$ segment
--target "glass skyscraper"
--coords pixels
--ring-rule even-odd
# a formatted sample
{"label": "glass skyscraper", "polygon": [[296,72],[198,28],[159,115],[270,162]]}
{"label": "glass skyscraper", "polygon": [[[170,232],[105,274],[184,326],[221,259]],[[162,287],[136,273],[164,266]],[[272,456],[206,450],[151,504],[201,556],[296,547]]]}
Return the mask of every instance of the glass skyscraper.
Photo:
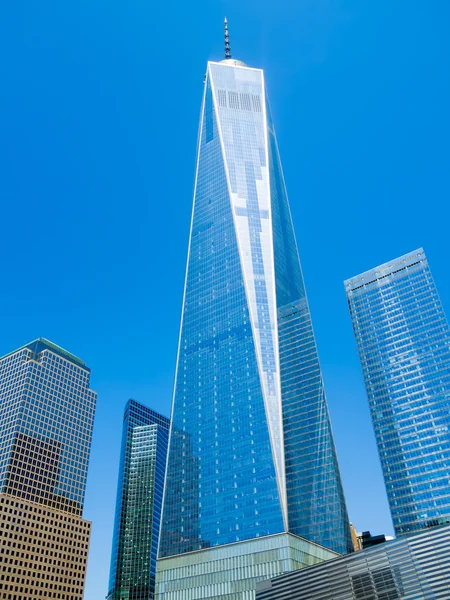
{"label": "glass skyscraper", "polygon": [[96,400],[96,393],[90,389],[90,370],[82,360],[44,338],[40,338],[0,358],[0,510],[2,522],[0,529],[0,588],[4,598],[68,598],[82,600],[83,594],[91,524],[81,518],[84,500]]}
{"label": "glass skyscraper", "polygon": [[131,398],[125,406],[116,506],[110,573],[108,600],[149,600],[154,598],[156,564],[166,461],[170,419],[135,401]]}
{"label": "glass skyscraper", "polygon": [[159,558],[170,557],[287,532],[338,552],[352,551],[351,537],[312,326],[273,125],[266,98],[263,72],[230,58],[220,62],[209,62],[205,79],[199,138],[194,199],[173,407],[172,423]]}
{"label": "glass skyscraper", "polygon": [[90,370],[83,361],[44,338],[40,338],[0,358],[0,492],[9,493],[36,502],[81,515],[83,506],[96,400],[96,394],[89,389]]}
{"label": "glass skyscraper", "polygon": [[394,527],[397,535],[444,523],[450,522],[450,330],[424,251],[419,249],[346,281],[345,286],[368,397]]}

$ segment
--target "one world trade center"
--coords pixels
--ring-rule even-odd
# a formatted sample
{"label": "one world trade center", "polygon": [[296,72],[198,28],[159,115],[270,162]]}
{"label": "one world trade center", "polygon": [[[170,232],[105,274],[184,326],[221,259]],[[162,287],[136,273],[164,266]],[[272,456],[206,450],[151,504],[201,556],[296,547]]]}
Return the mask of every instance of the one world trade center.
{"label": "one world trade center", "polygon": [[318,356],[274,129],[267,101],[263,72],[231,58],[227,26],[225,22],[225,61],[207,63],[200,123],[193,208],[179,343],[157,573],[157,590],[159,599],[210,598],[239,599],[250,598],[257,581],[336,556],[352,549],[347,511],[338,467]]}

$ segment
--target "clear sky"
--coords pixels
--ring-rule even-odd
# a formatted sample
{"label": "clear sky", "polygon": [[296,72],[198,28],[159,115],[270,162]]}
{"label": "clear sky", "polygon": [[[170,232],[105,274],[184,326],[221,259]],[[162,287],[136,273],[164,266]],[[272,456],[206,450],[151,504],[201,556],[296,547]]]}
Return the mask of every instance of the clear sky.
{"label": "clear sky", "polygon": [[197,131],[206,60],[222,58],[222,19],[228,16],[233,56],[264,70],[283,163],[325,381],[350,516],[358,530],[393,533],[344,291],[343,280],[423,245],[448,314],[450,310],[449,258],[450,138],[450,3],[446,0],[380,0],[376,3],[357,0],[199,0],[195,2],[126,0],[16,1],[0,5],[0,235],[2,282],[0,298],[0,355],[42,335],[83,358],[92,369],[92,387],[99,394],[84,517],[94,521],[85,600],[98,600],[106,596],[123,407],[130,396],[168,415],[170,411],[191,208]]}

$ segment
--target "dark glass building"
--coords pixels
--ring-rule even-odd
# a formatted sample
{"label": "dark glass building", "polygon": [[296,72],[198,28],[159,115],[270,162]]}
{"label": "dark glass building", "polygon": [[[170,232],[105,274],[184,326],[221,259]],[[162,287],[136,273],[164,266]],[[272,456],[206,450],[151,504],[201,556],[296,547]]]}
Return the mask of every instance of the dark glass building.
{"label": "dark glass building", "polygon": [[345,286],[368,397],[393,523],[397,535],[428,527],[450,522],[450,329],[424,251],[419,249],[346,281]]}
{"label": "dark glass building", "polygon": [[154,598],[155,576],[165,470],[170,420],[130,398],[125,408],[113,538],[111,560],[108,600],[149,600]]}
{"label": "dark glass building", "polygon": [[198,147],[196,177],[173,408],[172,426],[159,557],[163,568],[162,559],[280,534],[291,534],[343,554],[353,548],[317,351],[273,124],[267,101],[263,70],[248,67],[240,61],[227,58],[221,62],[209,62],[205,79]]}
{"label": "dark glass building", "polygon": [[359,538],[362,549],[369,548],[386,542],[388,540],[384,534],[377,535],[373,535],[368,531],[364,531],[358,536]]}
{"label": "dark glass building", "polygon": [[[0,535],[0,590],[5,598],[59,598],[63,593],[66,598],[82,600],[83,594],[91,524],[81,518],[83,507],[96,401],[96,393],[90,389],[90,370],[82,360],[46,339],[40,338],[0,358],[0,510],[3,514]],[[21,575],[27,574],[26,578],[15,572],[20,557]],[[64,570],[61,569],[61,557],[64,557]]]}

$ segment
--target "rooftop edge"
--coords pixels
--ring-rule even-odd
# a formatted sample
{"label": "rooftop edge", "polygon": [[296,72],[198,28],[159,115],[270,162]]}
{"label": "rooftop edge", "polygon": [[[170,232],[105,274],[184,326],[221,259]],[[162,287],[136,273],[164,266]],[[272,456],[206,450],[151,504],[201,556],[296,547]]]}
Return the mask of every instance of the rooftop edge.
{"label": "rooftop edge", "polygon": [[56,344],[45,338],[39,337],[24,345],[7,353],[0,357],[1,360],[18,352],[25,349],[28,349],[36,353],[46,349],[75,364],[89,371],[90,373],[90,369],[84,361]]}
{"label": "rooftop edge", "polygon": [[364,272],[348,279],[344,280],[344,285],[347,290],[371,283],[383,277],[397,269],[400,265],[401,267],[410,266],[416,262],[427,259],[423,248],[419,248],[415,250]]}

